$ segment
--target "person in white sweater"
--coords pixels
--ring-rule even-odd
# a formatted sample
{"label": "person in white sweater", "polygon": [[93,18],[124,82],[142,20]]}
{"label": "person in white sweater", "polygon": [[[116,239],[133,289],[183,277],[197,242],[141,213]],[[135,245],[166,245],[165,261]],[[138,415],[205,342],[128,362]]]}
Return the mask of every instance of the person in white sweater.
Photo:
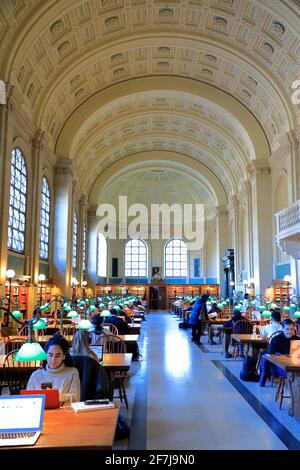
{"label": "person in white sweater", "polygon": [[282,331],[281,318],[281,316],[280,311],[272,309],[271,312],[271,323],[265,326],[261,331],[261,335],[262,339],[269,338],[274,332],[278,331]]}
{"label": "person in white sweater", "polygon": [[68,351],[69,349],[69,345],[66,339],[62,336],[56,334],[48,341],[45,347],[45,351],[47,354],[47,359],[44,363],[43,368],[37,370],[31,374],[27,386],[27,390],[32,390],[44,388],[59,389],[59,398],[60,402],[76,402],[80,401],[80,380],[78,371],[73,365],[72,359]]}

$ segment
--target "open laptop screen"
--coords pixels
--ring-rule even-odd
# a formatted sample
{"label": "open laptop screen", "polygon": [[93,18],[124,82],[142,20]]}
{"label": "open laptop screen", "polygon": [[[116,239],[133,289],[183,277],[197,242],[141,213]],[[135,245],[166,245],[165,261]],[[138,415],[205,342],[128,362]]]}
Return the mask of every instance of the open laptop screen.
{"label": "open laptop screen", "polygon": [[91,344],[90,349],[93,351],[97,354],[99,362],[100,361],[102,361],[103,357],[103,345],[92,345]]}
{"label": "open laptop screen", "polygon": [[15,395],[9,396],[0,396],[0,432],[28,432],[41,431],[42,427],[45,402],[45,395],[27,395],[25,396]]}

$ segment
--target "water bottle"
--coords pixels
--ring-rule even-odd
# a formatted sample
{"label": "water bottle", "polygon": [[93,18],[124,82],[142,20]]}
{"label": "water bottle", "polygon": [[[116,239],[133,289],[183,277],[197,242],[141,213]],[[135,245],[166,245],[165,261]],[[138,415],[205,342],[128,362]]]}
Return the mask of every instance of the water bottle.
{"label": "water bottle", "polygon": [[252,337],[254,339],[256,339],[257,335],[256,334],[256,326],[253,326]]}

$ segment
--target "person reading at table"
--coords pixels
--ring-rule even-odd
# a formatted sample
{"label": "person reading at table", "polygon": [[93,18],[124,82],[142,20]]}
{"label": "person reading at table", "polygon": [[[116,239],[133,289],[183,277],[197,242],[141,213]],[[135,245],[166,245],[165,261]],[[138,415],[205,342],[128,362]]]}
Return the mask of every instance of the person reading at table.
{"label": "person reading at table", "polygon": [[[295,335],[295,331],[294,322],[290,319],[285,319],[282,323],[282,331],[274,335],[270,340],[268,346],[267,353],[269,354],[288,355],[290,352],[290,340],[300,340],[300,337]],[[271,373],[273,376],[278,377],[278,376],[285,377],[287,373],[282,369],[271,363],[263,356],[261,360],[260,368],[261,370],[259,385],[264,388],[266,380]]]}
{"label": "person reading at table", "polygon": [[[224,341],[225,357],[229,359],[232,355],[228,352],[231,338],[231,334],[233,333],[233,329],[236,323],[239,323],[235,329],[235,333],[246,333],[244,332],[251,333],[252,331],[252,327],[250,323],[246,319],[239,310],[234,310],[234,314],[231,320],[227,321],[222,324],[225,329],[225,343]],[[243,354],[243,345],[239,344],[238,343],[239,354],[242,358]],[[234,339],[233,342],[234,345]]]}
{"label": "person reading at table", "polygon": [[70,350],[70,354],[73,356],[77,355],[77,356],[81,355],[90,357],[94,359],[98,362],[98,357],[96,353],[90,348],[91,339],[88,331],[86,330],[77,330],[73,338],[72,343],[72,347]]}
{"label": "person reading at table", "polygon": [[[208,319],[210,320],[214,320],[221,312],[221,310],[218,306],[217,308],[217,303],[213,303],[211,306],[210,310],[208,312]],[[209,332],[209,344],[213,345],[214,344],[218,344],[214,342],[214,338],[215,334],[218,335],[220,335],[220,331],[218,327],[219,326],[210,325]]]}
{"label": "person reading at table", "polygon": [[56,334],[45,344],[45,351],[47,354],[47,360],[43,361],[43,367],[33,372],[30,377],[27,386],[27,390],[34,390],[43,388],[47,385],[51,388],[59,390],[59,398],[60,402],[76,402],[80,400],[80,382],[78,370],[73,366],[73,362],[69,352],[69,345],[66,339],[60,335]]}
{"label": "person reading at table", "polygon": [[277,331],[282,331],[281,318],[280,310],[271,309],[271,323],[267,325],[263,328],[261,330],[261,335],[262,339],[268,338],[274,333]]}

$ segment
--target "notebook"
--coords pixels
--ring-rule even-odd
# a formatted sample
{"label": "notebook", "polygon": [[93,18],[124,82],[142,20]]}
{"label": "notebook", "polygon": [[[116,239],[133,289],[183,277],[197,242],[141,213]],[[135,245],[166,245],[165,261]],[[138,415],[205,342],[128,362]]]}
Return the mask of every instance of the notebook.
{"label": "notebook", "polygon": [[101,362],[103,358],[103,345],[92,345],[91,344],[90,349],[93,351],[97,354],[99,362]]}
{"label": "notebook", "polygon": [[45,403],[45,395],[15,395],[5,396],[0,395],[0,447],[9,446],[19,446],[34,445],[40,435],[42,428]]}
{"label": "notebook", "polygon": [[294,359],[300,359],[300,340],[291,340],[290,343],[290,357]]}
{"label": "notebook", "polygon": [[45,395],[46,400],[45,403],[45,409],[55,409],[60,407],[59,398],[59,393],[58,389],[38,389],[36,390],[20,390],[20,394],[23,395]]}
{"label": "notebook", "polygon": [[115,408],[115,406],[114,402],[110,402],[107,404],[103,404],[87,405],[86,406],[84,402],[72,402],[71,405],[75,412],[84,412],[95,411],[104,409],[108,409]]}

